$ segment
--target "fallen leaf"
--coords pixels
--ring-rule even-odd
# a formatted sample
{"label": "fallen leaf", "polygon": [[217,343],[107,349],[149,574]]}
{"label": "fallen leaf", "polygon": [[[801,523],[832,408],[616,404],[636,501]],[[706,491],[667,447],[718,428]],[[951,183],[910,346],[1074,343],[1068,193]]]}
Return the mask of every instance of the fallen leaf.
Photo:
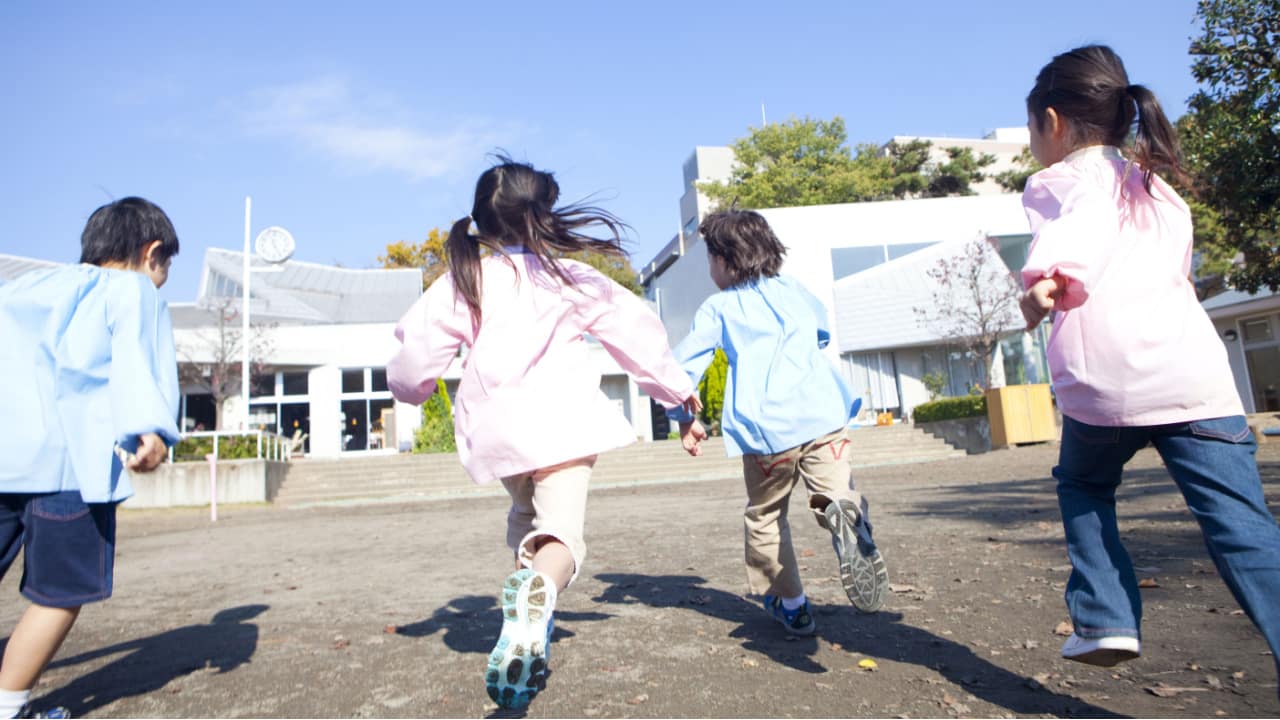
{"label": "fallen leaf", "polygon": [[758,662],[756,660],[749,658],[744,658],[742,661],[742,666],[745,668],[753,668],[758,666]]}
{"label": "fallen leaf", "polygon": [[1242,680],[1246,677],[1246,673],[1243,671],[1239,671],[1232,673],[1232,678],[1236,680]]}
{"label": "fallen leaf", "polygon": [[345,649],[350,645],[350,641],[345,638],[337,638],[333,644],[333,649],[338,650]]}
{"label": "fallen leaf", "polygon": [[801,550],[799,555],[806,558],[815,556],[815,551],[810,548],[805,548]]}
{"label": "fallen leaf", "polygon": [[1067,621],[1061,621],[1054,629],[1054,634],[1060,636],[1070,636],[1073,632],[1073,626],[1071,622]]}
{"label": "fallen leaf", "polygon": [[1068,572],[1073,569],[1071,565],[1059,565],[1057,566],[1053,566],[1048,569],[1053,572]]}
{"label": "fallen leaf", "polygon": [[1157,581],[1153,578],[1143,578],[1139,581],[1138,586],[1140,588],[1157,588],[1161,587]]}
{"label": "fallen leaf", "polygon": [[389,624],[384,627],[383,633],[388,634],[396,634],[398,631],[398,627],[393,624]]}
{"label": "fallen leaf", "polygon": [[858,667],[869,671],[873,671],[878,668],[878,664],[874,660],[868,659],[864,659],[858,662]]}
{"label": "fallen leaf", "polygon": [[1026,649],[1035,649],[1039,647],[1039,642],[1029,639],[1023,642],[1023,647]]}
{"label": "fallen leaf", "polygon": [[1211,688],[1216,690],[1218,689],[1222,689],[1222,683],[1220,679],[1212,675],[1208,675],[1205,680],[1206,684]]}
{"label": "fallen leaf", "polygon": [[627,700],[627,704],[632,705],[637,705],[645,703],[650,697],[646,694],[642,693]]}
{"label": "fallen leaf", "polygon": [[1237,616],[1244,615],[1244,611],[1239,609],[1238,609],[1231,611],[1229,614],[1233,616]]}
{"label": "fallen leaf", "polygon": [[889,586],[890,591],[897,593],[917,592],[919,590],[916,586],[908,584],[904,584],[890,583]]}

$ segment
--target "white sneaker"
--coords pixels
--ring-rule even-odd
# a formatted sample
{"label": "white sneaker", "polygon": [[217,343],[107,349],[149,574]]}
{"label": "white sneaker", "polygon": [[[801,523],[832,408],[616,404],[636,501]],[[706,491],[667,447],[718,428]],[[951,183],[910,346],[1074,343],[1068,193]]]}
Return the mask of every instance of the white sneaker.
{"label": "white sneaker", "polygon": [[1137,638],[1125,636],[1113,636],[1094,638],[1084,638],[1073,633],[1064,643],[1061,652],[1062,658],[1097,666],[1110,667],[1122,662],[1134,659],[1140,656],[1140,643]]}

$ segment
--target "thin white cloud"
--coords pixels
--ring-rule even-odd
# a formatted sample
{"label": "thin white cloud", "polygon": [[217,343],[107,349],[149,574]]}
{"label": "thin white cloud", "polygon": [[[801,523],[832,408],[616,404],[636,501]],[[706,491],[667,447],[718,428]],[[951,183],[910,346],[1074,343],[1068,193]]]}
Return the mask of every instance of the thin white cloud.
{"label": "thin white cloud", "polygon": [[359,170],[398,172],[416,180],[442,177],[458,170],[472,168],[485,153],[510,142],[518,128],[476,118],[442,119],[415,113],[400,102],[371,92],[359,94],[342,78],[324,78],[313,81],[260,90],[251,94],[250,109],[245,115],[248,128],[253,132],[289,138],[316,152],[320,152]]}

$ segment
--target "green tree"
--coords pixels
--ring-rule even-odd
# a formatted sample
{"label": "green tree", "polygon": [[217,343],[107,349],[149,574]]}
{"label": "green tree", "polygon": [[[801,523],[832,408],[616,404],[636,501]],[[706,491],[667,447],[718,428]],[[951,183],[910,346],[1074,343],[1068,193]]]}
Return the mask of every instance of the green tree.
{"label": "green tree", "polygon": [[960,195],[974,195],[971,185],[983,181],[986,176],[982,169],[995,162],[995,156],[989,153],[975,154],[972,148],[948,147],[943,149],[947,156],[947,161],[929,166],[926,171],[927,183],[922,195],[933,198]]}
{"label": "green tree", "polygon": [[[447,270],[447,257],[446,244],[449,233],[436,227],[429,231],[427,238],[418,243],[399,241],[387,245],[385,254],[378,256],[377,261],[385,268],[418,268],[422,270],[424,287],[428,286]],[[638,281],[638,274],[632,267],[627,256],[619,256],[600,252],[584,251],[567,256],[590,265],[636,294],[641,296],[642,290]]]}
{"label": "green tree", "polygon": [[1044,168],[1030,152],[1030,148],[1026,147],[1014,158],[1011,169],[996,174],[994,178],[1007,192],[1023,193],[1028,177]]}
{"label": "green tree", "polygon": [[456,445],[451,403],[443,380],[437,379],[437,391],[422,404],[422,423],[415,433],[413,449],[413,453],[440,453],[456,451]]}
{"label": "green tree", "polygon": [[982,169],[995,161],[989,154],[975,155],[971,149],[945,148],[947,159],[941,163],[931,160],[931,142],[917,139],[903,143],[892,142],[884,147],[863,143],[850,150],[843,119],[838,116],[829,121],[793,118],[778,124],[749,129],[748,135],[732,143],[736,161],[729,180],[701,183],[697,187],[720,207],[736,203],[738,207],[754,209],[971,194],[971,185],[985,178]]}
{"label": "green tree", "polygon": [[1280,0],[1199,0],[1197,15],[1203,23],[1203,33],[1191,42],[1192,72],[1202,88],[1189,99],[1190,112],[1179,121],[1178,127],[1188,169],[1194,177],[1193,193],[1201,204],[1196,220],[1197,241],[1202,258],[1221,265],[1238,253],[1243,261],[1228,270],[1228,280],[1233,286],[1252,292],[1263,286],[1280,291],[1280,67]]}
{"label": "green tree", "polygon": [[701,419],[708,431],[719,435],[721,423],[728,369],[727,357],[722,349],[716,349],[712,362],[709,366],[698,386],[699,396],[704,408],[701,413]]}

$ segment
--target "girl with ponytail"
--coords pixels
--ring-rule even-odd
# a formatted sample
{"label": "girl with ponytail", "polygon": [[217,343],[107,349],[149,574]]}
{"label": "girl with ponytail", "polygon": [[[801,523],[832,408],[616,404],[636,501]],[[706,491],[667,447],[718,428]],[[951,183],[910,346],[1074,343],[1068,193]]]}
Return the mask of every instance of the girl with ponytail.
{"label": "girl with ponytail", "polygon": [[[503,708],[521,709],[544,687],[555,599],[579,573],[585,553],[583,531],[588,482],[597,453],[635,442],[637,432],[599,388],[600,375],[590,355],[587,335],[600,343],[649,395],[665,406],[701,410],[694,384],[672,357],[663,324],[641,299],[588,265],[565,257],[581,250],[621,255],[620,220],[605,211],[583,205],[556,206],[560,190],[552,174],[503,158],[477,181],[471,214],[455,222],[446,241],[448,272],[434,282],[400,321],[395,332],[403,346],[387,367],[388,383],[397,400],[417,404],[427,400],[462,345],[469,347],[453,407],[458,456],[476,483],[500,480],[511,497],[506,538],[515,555],[516,571],[506,578],[502,590],[503,628],[484,675],[488,693]],[[593,228],[605,230],[604,240],[587,233]]]}
{"label": "girl with ponytail", "polygon": [[1096,665],[1111,665],[1140,655],[1141,600],[1132,563],[1119,538],[1114,496],[1125,464],[1140,448],[1154,444],[1199,522],[1211,556],[1237,601],[1261,630],[1275,657],[1280,656],[1280,529],[1265,503],[1254,455],[1256,449],[1222,344],[1191,283],[1192,223],[1188,207],[1161,175],[1181,175],[1177,136],[1152,92],[1130,83],[1120,58],[1108,47],[1088,45],[1057,56],[1041,70],[1026,101],[1031,152],[1046,168],[1030,178],[1022,198],[1034,236],[1021,277],[1027,289],[1020,304],[1029,330],[1051,318],[1048,355],[1057,402],[1064,417],[1059,463],[1053,470],[1072,569],[1065,593],[1075,632],[1062,647],[1063,657]]}

